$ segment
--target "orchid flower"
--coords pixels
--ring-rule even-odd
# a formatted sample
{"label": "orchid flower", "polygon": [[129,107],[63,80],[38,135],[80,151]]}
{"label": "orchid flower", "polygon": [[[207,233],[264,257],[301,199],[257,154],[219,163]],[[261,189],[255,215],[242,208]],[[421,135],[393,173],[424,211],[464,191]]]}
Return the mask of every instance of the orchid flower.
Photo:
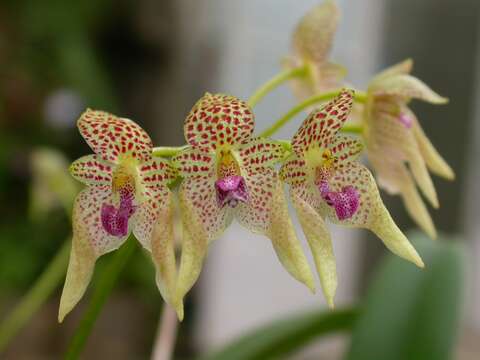
{"label": "orchid flower", "polygon": [[97,258],[120,247],[132,232],[145,249],[151,252],[157,271],[157,284],[162,295],[167,302],[176,306],[174,297],[175,289],[176,271],[173,238],[172,207],[172,196],[166,184],[177,176],[175,171],[166,160],[152,157],[152,141],[146,132],[131,120],[117,117],[107,112],[88,110],[83,113],[78,121],[79,131],[95,154],[85,156],[75,161],[69,169],[73,177],[87,185],[79,194],[75,200],[73,211],[73,236],[71,254],[64,287],[60,303],[59,322],[68,314],[82,297],[90,281]]}
{"label": "orchid flower", "polygon": [[181,262],[177,282],[177,298],[182,298],[190,289],[198,277],[207,248],[208,243],[219,237],[235,217],[240,224],[256,233],[263,234],[270,238],[281,262],[290,274],[314,291],[313,278],[304,254],[294,232],[288,212],[282,184],[273,166],[277,162],[283,158],[284,152],[280,143],[264,138],[253,138],[254,124],[254,115],[248,105],[243,101],[232,96],[207,93],[196,103],[186,119],[184,128],[186,141],[191,146],[175,157],[173,161],[183,179],[179,192],[184,228]]}
{"label": "orchid flower", "polygon": [[386,189],[389,193],[401,195],[407,210],[414,221],[432,238],[436,238],[436,231],[430,215],[417,190],[416,184],[434,208],[439,206],[437,195],[432,181],[427,169],[440,176],[450,180],[454,179],[454,172],[436,150],[424,133],[415,115],[408,107],[410,100],[414,98],[435,104],[445,104],[448,100],[438,95],[418,79],[410,75],[412,64],[412,60],[406,60],[380,73],[372,80],[367,92],[367,103],[364,113],[365,130],[364,134],[368,157],[376,173],[380,186]]}
{"label": "orchid flower", "polygon": [[330,236],[324,221],[325,218],[334,223],[352,227],[366,228],[374,232],[392,252],[423,268],[423,263],[416,251],[396,225],[382,202],[377,186],[369,170],[355,160],[362,150],[362,145],[356,138],[338,133],[351,111],[353,100],[353,90],[343,90],[335,99],[310,113],[294,136],[292,142],[293,153],[281,168],[280,178],[290,185],[290,196],[313,255],[324,293],[328,303],[332,308],[337,285],[336,265]]}
{"label": "orchid flower", "polygon": [[296,28],[293,35],[293,54],[285,60],[284,65],[288,68],[296,68],[305,66],[307,70],[306,76],[296,78],[292,80],[293,89],[297,97],[301,100],[322,92],[333,90],[338,88],[342,79],[346,74],[346,70],[341,66],[328,61],[328,56],[331,48],[339,17],[339,10],[334,0],[327,0],[310,11],[301,19]]}

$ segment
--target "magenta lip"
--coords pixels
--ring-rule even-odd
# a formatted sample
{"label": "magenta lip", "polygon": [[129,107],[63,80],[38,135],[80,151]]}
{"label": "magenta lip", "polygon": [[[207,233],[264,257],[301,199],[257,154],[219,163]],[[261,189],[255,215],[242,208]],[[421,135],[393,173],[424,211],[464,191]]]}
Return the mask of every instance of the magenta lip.
{"label": "magenta lip", "polygon": [[350,185],[342,188],[341,192],[330,191],[328,183],[326,181],[322,181],[319,185],[319,189],[322,197],[328,205],[334,208],[338,219],[341,220],[345,220],[351,218],[358,210],[360,203],[360,197],[358,192],[355,187]]}
{"label": "magenta lip", "polygon": [[128,222],[130,218],[134,213],[137,207],[133,205],[133,198],[131,195],[127,195],[121,194],[121,198],[120,203],[118,209],[111,205],[107,204],[103,204],[101,211],[101,219],[103,227],[107,233],[113,236],[122,237],[128,235]]}
{"label": "magenta lip", "polygon": [[215,182],[215,186],[217,198],[217,202],[220,207],[225,207],[223,206],[228,205],[231,207],[236,207],[240,201],[244,203],[248,201],[248,192],[246,186],[245,179],[241,176],[228,176]]}

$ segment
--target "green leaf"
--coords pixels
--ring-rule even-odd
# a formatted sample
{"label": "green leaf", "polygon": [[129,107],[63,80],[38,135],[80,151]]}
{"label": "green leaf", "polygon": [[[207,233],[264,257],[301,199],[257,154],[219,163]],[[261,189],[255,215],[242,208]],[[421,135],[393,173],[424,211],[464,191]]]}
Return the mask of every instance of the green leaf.
{"label": "green leaf", "polygon": [[253,331],[234,341],[223,349],[211,355],[202,358],[202,360],[259,360],[278,359],[292,352],[301,348],[310,341],[320,336],[349,330],[353,326],[357,313],[355,309],[342,309],[344,310],[324,311],[320,311],[305,313],[280,320],[275,321],[267,325]]}
{"label": "green leaf", "polygon": [[400,360],[445,360],[451,358],[458,331],[464,279],[464,251],[458,242],[433,241],[418,235],[413,235],[414,243],[426,265],[425,269],[418,269],[396,257],[389,257],[371,286],[364,306],[353,331],[351,344],[346,360],[368,360],[377,359]]}

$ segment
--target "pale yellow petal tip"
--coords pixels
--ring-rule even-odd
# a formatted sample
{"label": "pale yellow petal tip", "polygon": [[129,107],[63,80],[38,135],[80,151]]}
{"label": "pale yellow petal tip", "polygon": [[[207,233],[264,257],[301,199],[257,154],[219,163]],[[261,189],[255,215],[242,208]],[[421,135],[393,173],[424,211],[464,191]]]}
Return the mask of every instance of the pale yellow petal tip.
{"label": "pale yellow petal tip", "polygon": [[72,309],[72,308],[67,309],[67,308],[60,303],[59,311],[58,316],[58,323],[62,323],[65,317],[69,314]]}
{"label": "pale yellow petal tip", "polygon": [[330,310],[334,310],[335,308],[334,300],[333,297],[331,298],[327,298],[327,303]]}
{"label": "pale yellow petal tip", "polygon": [[425,268],[425,265],[423,261],[418,254],[417,254],[412,260],[413,263],[420,268]]}
{"label": "pale yellow petal tip", "polygon": [[174,306],[177,316],[178,320],[181,322],[183,321],[184,317],[184,310],[183,301],[181,301],[175,306]]}

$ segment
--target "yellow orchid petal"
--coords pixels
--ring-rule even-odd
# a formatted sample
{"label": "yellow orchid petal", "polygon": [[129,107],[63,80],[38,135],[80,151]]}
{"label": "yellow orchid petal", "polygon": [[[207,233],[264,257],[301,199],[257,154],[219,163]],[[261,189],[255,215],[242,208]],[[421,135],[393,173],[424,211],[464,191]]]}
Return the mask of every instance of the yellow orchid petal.
{"label": "yellow orchid petal", "polygon": [[388,68],[375,75],[371,82],[372,86],[375,87],[375,84],[385,78],[391,77],[391,76],[408,74],[412,71],[413,65],[413,59],[409,58]]}
{"label": "yellow orchid petal", "polygon": [[183,304],[176,296],[176,274],[175,245],[175,237],[180,235],[174,230],[175,221],[174,217],[176,213],[175,208],[175,200],[169,191],[167,197],[160,209],[158,215],[158,219],[153,229],[151,240],[151,247],[152,257],[156,270],[156,282],[160,292],[165,301],[176,308],[178,314],[183,314]]}
{"label": "yellow orchid petal", "polygon": [[417,225],[433,239],[437,238],[437,233],[430,215],[418,191],[410,173],[404,164],[393,166],[383,163],[382,165],[382,157],[377,156],[369,158],[374,168],[378,170],[379,174],[378,178],[379,186],[385,189],[389,194],[400,194],[409,215],[417,224]]}
{"label": "yellow orchid petal", "polygon": [[327,0],[310,10],[299,22],[294,32],[293,39],[294,50],[299,57],[317,64],[321,64],[325,62],[331,47],[333,39],[337,26],[339,18],[339,10],[334,0]]}
{"label": "yellow orchid petal", "polygon": [[369,87],[368,92],[374,96],[394,96],[403,98],[408,100],[409,99],[414,98],[435,104],[444,104],[448,102],[447,98],[441,96],[435,92],[423,82],[417,78],[410,75],[402,74],[381,78],[381,80],[371,84]]}
{"label": "yellow orchid petal", "polygon": [[369,170],[359,163],[349,162],[336,169],[334,175],[328,182],[331,192],[340,192],[350,186],[354,188],[358,198],[358,208],[352,215],[345,219],[340,220],[337,215],[335,209],[324,201],[320,203],[319,212],[331,221],[338,224],[355,227],[367,228],[374,232],[392,252],[414,263],[418,266],[423,267],[423,263],[420,257],[408,240],[393,221],[381,198],[375,181]]}
{"label": "yellow orchid petal", "polygon": [[418,144],[418,146],[423,158],[425,161],[428,168],[435,174],[444,178],[448,180],[455,180],[455,174],[451,167],[447,163],[438,152],[425,134],[419,123],[417,119],[415,118],[412,129]]}
{"label": "yellow orchid petal", "polygon": [[314,280],[309,265],[302,248],[296,236],[294,228],[288,213],[288,207],[286,202],[282,183],[278,180],[273,195],[273,202],[271,212],[271,219],[268,230],[266,234],[270,239],[280,261],[285,268],[294,278],[303,283],[313,292],[315,292]]}
{"label": "yellow orchid petal", "polygon": [[334,299],[337,287],[337,280],[336,263],[331,238],[323,219],[311,205],[301,197],[301,193],[306,192],[305,185],[291,187],[290,196],[308,243],[313,255],[316,267],[321,283],[324,295],[330,308],[334,308]]}
{"label": "yellow orchid petal", "polygon": [[122,159],[128,157],[143,161],[151,160],[151,153],[153,146],[151,139],[145,131],[137,124],[131,120],[124,118],[120,118],[112,114],[102,111],[87,109],[80,117],[77,123],[79,131],[94,152],[104,160],[114,163],[118,163]]}
{"label": "yellow orchid petal", "polygon": [[61,298],[58,318],[59,322],[63,321],[64,317],[70,312],[82,297],[90,281],[93,272],[96,259],[102,255],[118,248],[126,240],[127,236],[118,237],[109,235],[102,226],[100,213],[102,204],[109,201],[111,195],[109,187],[102,186],[85,188],[76,198],[73,210],[73,234],[71,254],[65,282]]}
{"label": "yellow orchid petal", "polygon": [[[180,303],[199,277],[202,267],[204,259],[207,253],[209,235],[191,200],[182,188],[179,195],[180,201],[180,207],[182,214],[182,224],[183,228],[182,243],[182,249],[177,281],[176,294],[176,301]],[[177,306],[177,315],[180,321],[183,319],[183,307]]]}

